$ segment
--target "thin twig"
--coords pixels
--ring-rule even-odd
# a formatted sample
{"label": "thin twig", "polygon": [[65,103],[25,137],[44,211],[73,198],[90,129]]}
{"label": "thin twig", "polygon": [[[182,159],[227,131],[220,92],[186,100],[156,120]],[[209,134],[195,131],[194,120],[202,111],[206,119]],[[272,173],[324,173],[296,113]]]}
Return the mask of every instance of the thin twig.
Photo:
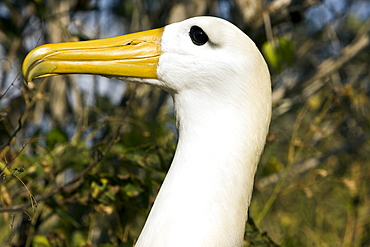
{"label": "thin twig", "polygon": [[66,190],[66,189],[71,190],[80,186],[84,182],[86,174],[103,161],[106,156],[109,152],[119,136],[122,127],[124,122],[123,120],[127,115],[129,111],[129,105],[132,100],[135,96],[135,91],[136,85],[134,89],[130,94],[129,99],[126,103],[126,106],[121,118],[121,120],[117,128],[105,149],[104,149],[102,153],[95,161],[85,168],[82,172],[77,175],[72,179],[66,183],[51,190],[48,194],[43,196],[33,197],[33,201],[30,202],[32,203],[27,203],[6,208],[0,208],[0,212],[14,212],[23,211],[30,207],[31,207],[35,204],[33,202],[40,202],[45,201],[49,199],[60,192]]}
{"label": "thin twig", "polygon": [[256,225],[259,225],[277,198],[282,189],[285,182],[289,174],[294,163],[295,158],[300,152],[301,151],[296,149],[296,142],[298,139],[298,131],[302,121],[307,111],[309,105],[308,100],[304,106],[303,106],[298,115],[293,127],[291,140],[289,146],[287,157],[287,165],[281,178],[275,187],[272,194],[264,205],[264,206],[257,216],[255,220]]}

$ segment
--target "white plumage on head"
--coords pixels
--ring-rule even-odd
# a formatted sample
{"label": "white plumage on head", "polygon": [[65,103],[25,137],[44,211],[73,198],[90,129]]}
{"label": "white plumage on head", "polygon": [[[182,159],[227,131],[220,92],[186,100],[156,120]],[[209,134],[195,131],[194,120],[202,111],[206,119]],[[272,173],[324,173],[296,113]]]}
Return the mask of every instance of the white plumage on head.
{"label": "white plumage on head", "polygon": [[33,50],[26,57],[22,68],[24,76],[27,81],[37,78],[69,73],[87,73],[119,78],[133,82],[155,85],[167,91],[173,96],[179,135],[178,146],[170,169],[160,190],[136,245],[153,247],[192,246],[238,246],[242,244],[248,209],[251,200],[254,177],[259,159],[264,146],[271,115],[271,89],[269,72],[264,59],[251,39],[231,23],[221,19],[212,17],[195,17],[166,27],[107,39],[44,45]]}

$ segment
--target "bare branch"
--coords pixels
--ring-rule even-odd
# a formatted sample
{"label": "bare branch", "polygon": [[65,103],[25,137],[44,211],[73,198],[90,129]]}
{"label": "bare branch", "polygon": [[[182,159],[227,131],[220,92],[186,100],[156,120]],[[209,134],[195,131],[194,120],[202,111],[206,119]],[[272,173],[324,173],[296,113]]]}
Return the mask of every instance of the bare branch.
{"label": "bare branch", "polygon": [[316,91],[324,85],[324,82],[320,80],[336,71],[343,66],[343,65],[351,60],[370,44],[369,32],[370,28],[370,21],[367,21],[359,31],[356,37],[352,43],[343,48],[341,54],[336,57],[331,57],[327,59],[320,63],[316,70],[308,74],[303,78],[299,78],[294,84],[293,86],[282,85],[281,87],[275,89],[273,93],[273,104],[276,105],[284,98],[303,90],[310,95],[311,94]]}

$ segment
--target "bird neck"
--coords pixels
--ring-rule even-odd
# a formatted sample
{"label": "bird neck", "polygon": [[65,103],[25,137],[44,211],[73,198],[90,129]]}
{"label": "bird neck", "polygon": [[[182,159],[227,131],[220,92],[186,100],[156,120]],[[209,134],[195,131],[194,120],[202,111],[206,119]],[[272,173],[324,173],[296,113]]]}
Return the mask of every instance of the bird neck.
{"label": "bird neck", "polygon": [[242,244],[248,208],[251,199],[254,176],[261,151],[262,151],[267,130],[268,122],[264,124],[249,116],[259,116],[247,111],[251,106],[230,103],[217,99],[206,99],[184,94],[174,96],[174,98],[179,135],[178,145],[173,161],[137,243],[137,246],[217,246],[238,246]]}

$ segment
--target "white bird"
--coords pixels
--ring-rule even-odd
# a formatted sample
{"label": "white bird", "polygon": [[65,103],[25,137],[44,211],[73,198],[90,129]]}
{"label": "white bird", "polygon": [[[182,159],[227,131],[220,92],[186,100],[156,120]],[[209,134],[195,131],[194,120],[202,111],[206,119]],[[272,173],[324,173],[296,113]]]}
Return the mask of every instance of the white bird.
{"label": "white bird", "polygon": [[178,145],[171,166],[154,203],[136,246],[164,247],[169,246],[241,246],[251,198],[256,168],[265,143],[271,116],[271,86],[268,68],[261,54],[252,40],[233,24],[215,17],[195,17],[157,29],[112,38],[81,42],[75,42],[43,45],[31,51],[25,59],[22,70],[26,80],[60,74],[71,73],[98,74],[138,83],[144,83],[157,86],[169,92],[173,97],[179,135]]}

